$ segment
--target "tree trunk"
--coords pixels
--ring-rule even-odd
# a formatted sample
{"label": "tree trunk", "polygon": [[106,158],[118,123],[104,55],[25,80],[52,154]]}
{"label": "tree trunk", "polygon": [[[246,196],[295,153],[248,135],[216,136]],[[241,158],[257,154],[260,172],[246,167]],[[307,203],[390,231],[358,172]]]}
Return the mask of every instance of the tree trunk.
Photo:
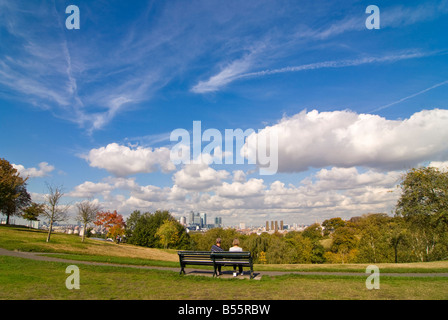
{"label": "tree trunk", "polygon": [[47,243],[51,241],[50,240],[52,230],[53,220],[51,219],[48,233],[46,241]]}
{"label": "tree trunk", "polygon": [[83,231],[82,242],[84,242],[85,237],[87,229],[87,227],[86,229],[87,224],[84,224]]}

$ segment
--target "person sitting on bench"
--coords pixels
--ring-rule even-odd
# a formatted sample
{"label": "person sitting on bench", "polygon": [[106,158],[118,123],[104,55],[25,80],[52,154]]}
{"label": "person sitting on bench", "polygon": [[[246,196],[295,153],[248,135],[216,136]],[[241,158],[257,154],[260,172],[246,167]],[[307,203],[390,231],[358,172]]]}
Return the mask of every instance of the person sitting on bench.
{"label": "person sitting on bench", "polygon": [[[211,247],[211,251],[214,252],[224,251],[221,247],[221,238],[217,238],[216,240],[216,244],[215,244]],[[217,267],[218,275],[222,275],[221,268],[223,266],[219,265]]]}
{"label": "person sitting on bench", "polygon": [[[231,252],[241,252],[244,250],[240,247],[239,246],[239,239],[235,238],[237,239],[234,239],[232,244],[233,246],[228,250]],[[240,275],[243,275],[243,267],[242,265],[238,265]],[[236,265],[233,265],[234,272],[233,273],[234,277],[237,275],[236,270]]]}

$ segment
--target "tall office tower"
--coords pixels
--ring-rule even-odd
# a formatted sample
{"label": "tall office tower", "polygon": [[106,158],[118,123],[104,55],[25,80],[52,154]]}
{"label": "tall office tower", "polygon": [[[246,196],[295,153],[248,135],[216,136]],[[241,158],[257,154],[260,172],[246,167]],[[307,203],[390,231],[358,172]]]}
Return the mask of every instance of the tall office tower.
{"label": "tall office tower", "polygon": [[201,220],[201,226],[204,227],[207,225],[207,215],[206,213],[202,213],[200,214]]}
{"label": "tall office tower", "polygon": [[280,230],[283,230],[284,226],[283,224],[283,220],[281,220],[280,223]]}
{"label": "tall office tower", "polygon": [[276,233],[278,230],[278,221],[275,221],[275,229],[274,229]]}
{"label": "tall office tower", "polygon": [[190,224],[194,224],[194,212],[192,211],[190,211],[189,218],[189,222]]}
{"label": "tall office tower", "polygon": [[222,225],[222,218],[220,217],[215,217],[215,227],[221,227]]}
{"label": "tall office tower", "polygon": [[184,216],[183,215],[180,219],[180,224],[185,225],[186,225],[186,217]]}
{"label": "tall office tower", "polygon": [[199,213],[194,213],[194,216],[193,223],[197,225],[201,226],[201,218]]}
{"label": "tall office tower", "polygon": [[266,221],[266,231],[269,231],[269,221]]}
{"label": "tall office tower", "polygon": [[271,230],[274,230],[274,221],[271,221]]}

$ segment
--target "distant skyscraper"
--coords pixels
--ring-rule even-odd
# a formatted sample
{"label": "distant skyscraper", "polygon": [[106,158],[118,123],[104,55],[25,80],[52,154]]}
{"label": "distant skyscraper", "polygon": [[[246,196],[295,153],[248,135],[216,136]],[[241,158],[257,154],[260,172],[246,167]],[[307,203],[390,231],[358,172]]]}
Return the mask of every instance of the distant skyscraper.
{"label": "distant skyscraper", "polygon": [[266,221],[266,231],[269,231],[269,221]]}
{"label": "distant skyscraper", "polygon": [[201,222],[201,226],[203,227],[207,225],[207,215],[206,213],[202,213],[200,214]]}
{"label": "distant skyscraper", "polygon": [[205,215],[205,220],[206,218],[206,214],[194,213],[196,212],[191,211],[190,214],[190,219],[189,224],[193,226],[197,226],[202,227],[203,225],[202,221],[204,216],[202,215]]}
{"label": "distant skyscraper", "polygon": [[280,223],[280,230],[283,230],[284,225],[283,224],[283,220],[281,220]]}
{"label": "distant skyscraper", "polygon": [[215,217],[215,227],[221,227],[222,225],[222,218],[220,217]]}
{"label": "distant skyscraper", "polygon": [[194,216],[194,224],[201,225],[201,218],[199,213],[195,213]]}

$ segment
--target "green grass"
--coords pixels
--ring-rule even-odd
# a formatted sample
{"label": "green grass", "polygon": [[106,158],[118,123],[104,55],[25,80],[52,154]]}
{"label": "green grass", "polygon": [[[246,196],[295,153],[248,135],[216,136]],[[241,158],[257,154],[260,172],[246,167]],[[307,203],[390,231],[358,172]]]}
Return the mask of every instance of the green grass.
{"label": "green grass", "polygon": [[266,300],[351,299],[427,299],[448,299],[448,278],[407,278],[381,277],[379,290],[366,290],[365,277],[333,276],[304,276],[290,275],[275,277],[264,277],[260,280],[220,279],[198,276],[179,276],[176,272],[166,271],[103,266],[79,265],[80,273],[80,290],[68,290],[65,285],[67,263],[37,261],[13,257],[2,256],[0,260],[0,300],[18,299],[57,300],[61,299],[80,300],[90,299],[103,300],[117,299],[124,300],[128,299],[187,300]]}
{"label": "green grass", "polygon": [[[264,275],[261,280],[249,280],[214,278],[202,276],[179,276],[178,272],[161,270],[79,264],[81,283],[81,290],[68,290],[65,286],[65,281],[68,276],[64,270],[70,263],[39,261],[7,256],[0,256],[0,299],[76,300],[93,299],[105,300],[116,299],[201,300],[286,300],[315,300],[350,299],[373,300],[420,299],[431,300],[448,299],[448,277],[389,277],[380,275],[380,290],[367,290],[365,283],[367,276],[342,276],[290,275],[271,277]],[[59,234],[53,234],[51,243],[45,243],[46,233],[38,230],[31,230],[24,228],[0,226],[0,247],[10,250],[49,253],[54,257],[76,260],[147,266],[163,266],[178,267],[176,250],[161,250],[116,244],[88,239],[83,244],[78,236]],[[270,270],[289,271],[336,271],[365,272],[366,265],[255,265],[255,271]],[[448,263],[443,262],[408,264],[378,264],[382,273],[389,272],[448,272]]]}
{"label": "green grass", "polygon": [[[78,260],[136,265],[178,267],[178,258],[175,250],[166,250],[145,248],[128,245],[118,245],[109,242],[87,239],[82,244],[80,236],[54,233],[50,243],[46,243],[46,232],[41,230],[35,230],[22,227],[0,225],[0,247],[11,250],[30,252],[52,253],[52,256],[74,260]],[[254,268],[258,271],[302,271],[349,272],[359,272],[364,273],[366,268],[369,264],[322,264],[316,265],[306,264],[284,265],[265,265],[257,264]],[[420,273],[439,272],[448,273],[448,261],[438,261],[440,262],[396,264],[391,263],[387,264],[381,263],[377,265],[383,273]]]}
{"label": "green grass", "polygon": [[179,262],[164,261],[156,260],[145,259],[135,258],[119,257],[109,256],[87,255],[77,254],[42,254],[42,256],[47,256],[52,257],[69,260],[85,261],[94,262],[106,263],[117,264],[130,265],[147,266],[170,267],[179,267]]}

